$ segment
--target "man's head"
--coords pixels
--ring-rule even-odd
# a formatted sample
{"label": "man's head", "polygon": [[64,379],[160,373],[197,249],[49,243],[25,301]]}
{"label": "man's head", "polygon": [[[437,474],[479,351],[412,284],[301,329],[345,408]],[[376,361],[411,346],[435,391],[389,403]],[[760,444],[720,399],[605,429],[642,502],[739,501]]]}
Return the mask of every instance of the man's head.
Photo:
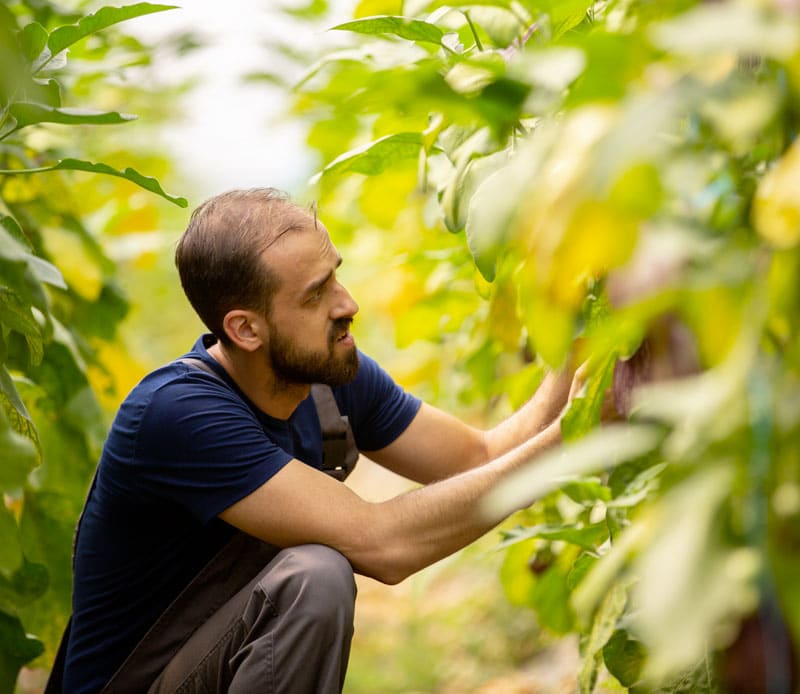
{"label": "man's head", "polygon": [[331,243],[326,230],[313,214],[291,202],[284,194],[273,189],[256,189],[224,193],[203,203],[194,213],[177,247],[176,262],[185,292],[200,317],[224,346],[264,352],[266,362],[277,378],[294,383],[322,382],[331,385],[346,383],[354,377],[358,366],[357,350],[347,328],[359,308],[335,276],[341,258]]}
{"label": "man's head", "polygon": [[224,316],[233,308],[245,308],[269,314],[272,297],[277,288],[277,277],[262,261],[262,253],[282,235],[302,227],[313,219],[309,212],[291,202],[283,192],[270,188],[257,189],[228,191],[207,200],[194,211],[189,223],[176,248],[175,260],[183,288],[192,306],[210,331],[224,344],[229,345],[230,340],[223,327]]}

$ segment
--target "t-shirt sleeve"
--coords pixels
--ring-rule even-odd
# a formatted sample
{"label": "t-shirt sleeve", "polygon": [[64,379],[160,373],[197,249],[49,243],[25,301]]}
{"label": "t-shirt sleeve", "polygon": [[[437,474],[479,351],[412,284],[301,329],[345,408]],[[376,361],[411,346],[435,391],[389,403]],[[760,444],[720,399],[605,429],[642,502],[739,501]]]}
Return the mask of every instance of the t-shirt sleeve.
{"label": "t-shirt sleeve", "polygon": [[369,452],[379,450],[393,442],[408,426],[416,415],[421,405],[421,401],[404,390],[372,359],[360,352],[360,368],[355,380],[336,394],[342,413],[348,415],[357,447],[361,450]]}
{"label": "t-shirt sleeve", "polygon": [[136,445],[134,485],[151,495],[178,503],[204,523],[252,492],[278,472],[292,457],[269,438],[249,408],[227,388],[202,375],[197,375],[187,381],[173,382],[156,391],[142,415],[142,423]]}

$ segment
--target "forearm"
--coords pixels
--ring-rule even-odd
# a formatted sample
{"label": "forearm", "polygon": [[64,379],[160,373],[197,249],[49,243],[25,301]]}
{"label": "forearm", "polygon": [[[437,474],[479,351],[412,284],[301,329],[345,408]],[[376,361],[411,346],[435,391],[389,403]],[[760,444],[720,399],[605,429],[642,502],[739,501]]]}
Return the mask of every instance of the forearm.
{"label": "forearm", "polygon": [[449,478],[412,491],[376,505],[371,511],[372,525],[367,543],[341,548],[357,570],[387,583],[394,583],[471,543],[496,525],[503,518],[486,516],[480,507],[484,497],[508,474],[560,441],[559,425],[555,423],[519,446],[483,465]]}
{"label": "forearm", "polygon": [[518,446],[523,442],[533,437],[550,425],[562,410],[567,400],[573,376],[570,371],[548,373],[530,400],[512,415],[493,428],[485,432],[486,449],[489,460],[497,458]]}

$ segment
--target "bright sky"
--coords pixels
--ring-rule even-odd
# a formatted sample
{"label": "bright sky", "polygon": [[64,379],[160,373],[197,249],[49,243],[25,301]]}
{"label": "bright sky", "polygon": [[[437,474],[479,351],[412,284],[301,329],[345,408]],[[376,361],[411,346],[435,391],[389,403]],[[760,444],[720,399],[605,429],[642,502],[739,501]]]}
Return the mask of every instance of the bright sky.
{"label": "bright sky", "polygon": [[[292,23],[275,8],[277,3],[248,0],[185,0],[182,8],[135,19],[126,28],[149,42],[179,31],[195,30],[207,38],[209,45],[183,59],[175,69],[177,74],[202,74],[202,81],[186,100],[187,118],[166,127],[164,135],[174,154],[201,187],[200,195],[210,195],[230,188],[263,185],[275,186],[296,193],[302,190],[314,167],[314,160],[304,146],[300,124],[277,119],[283,109],[283,98],[279,90],[263,83],[242,84],[240,77],[245,72],[270,68],[267,46],[270,39],[279,38],[299,47],[314,45],[326,35],[324,28],[316,29],[305,24]],[[328,18],[325,27],[336,23]]]}

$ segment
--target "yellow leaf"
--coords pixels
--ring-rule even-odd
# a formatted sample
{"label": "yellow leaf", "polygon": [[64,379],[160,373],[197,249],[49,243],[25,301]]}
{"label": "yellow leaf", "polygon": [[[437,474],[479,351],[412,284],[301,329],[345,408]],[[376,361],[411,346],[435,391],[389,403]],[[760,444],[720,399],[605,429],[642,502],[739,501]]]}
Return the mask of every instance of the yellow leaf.
{"label": "yellow leaf", "polygon": [[800,240],[800,141],[796,140],[784,155],[760,181],[753,202],[753,223],[757,232],[772,245],[779,248],[787,248],[795,246]]}
{"label": "yellow leaf", "polygon": [[579,205],[572,217],[561,244],[554,255],[545,289],[559,304],[577,309],[584,299],[587,281],[602,275],[626,262],[632,255],[638,234],[638,227],[636,219],[603,201],[589,200]]}
{"label": "yellow leaf", "polygon": [[691,294],[688,300],[683,303],[682,310],[696,337],[702,360],[705,365],[712,367],[724,361],[739,335],[742,321],[743,298],[737,288],[720,286],[702,290]]}
{"label": "yellow leaf", "polygon": [[90,301],[94,301],[99,297],[103,284],[103,276],[101,270],[87,251],[81,239],[76,235],[57,228],[49,228],[45,235],[45,244],[48,252],[54,260],[68,285],[82,297]]}

